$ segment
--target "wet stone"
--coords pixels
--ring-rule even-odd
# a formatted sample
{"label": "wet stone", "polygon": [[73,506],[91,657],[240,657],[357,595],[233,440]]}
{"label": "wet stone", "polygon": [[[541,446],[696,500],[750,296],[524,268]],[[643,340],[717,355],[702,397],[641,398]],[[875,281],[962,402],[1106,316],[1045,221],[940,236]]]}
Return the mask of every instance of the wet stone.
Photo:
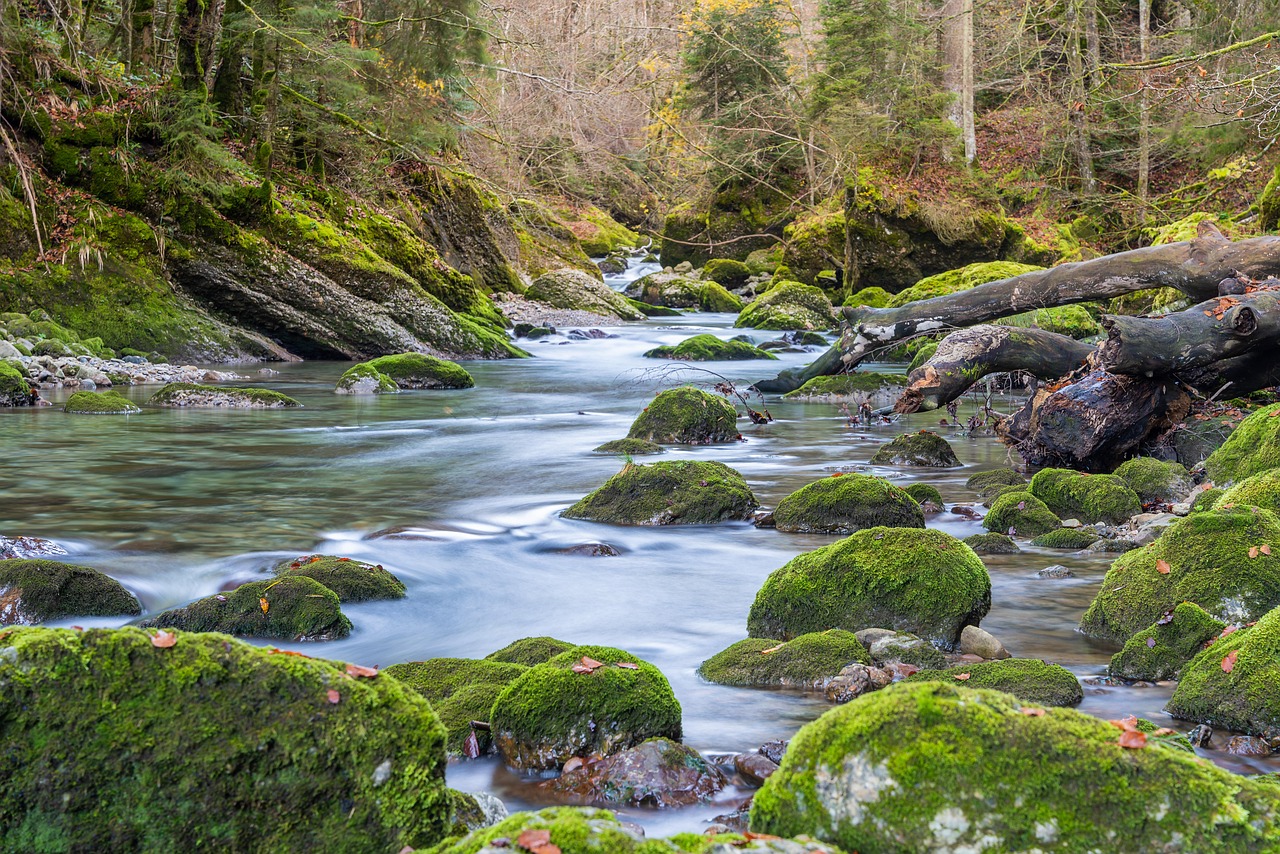
{"label": "wet stone", "polygon": [[734,760],[734,770],[750,785],[758,787],[773,773],[778,769],[778,764],[760,753],[755,752],[751,753],[738,754]]}
{"label": "wet stone", "polygon": [[567,555],[593,557],[621,556],[621,552],[614,546],[604,543],[585,543],[555,550],[555,553]]}
{"label": "wet stone", "polygon": [[1263,757],[1270,756],[1273,751],[1272,745],[1265,739],[1254,736],[1234,736],[1228,741],[1225,749],[1228,753],[1239,756],[1254,757]]}
{"label": "wet stone", "polygon": [[1036,574],[1037,578],[1046,579],[1056,579],[1071,578],[1075,576],[1074,572],[1066,567],[1061,565],[1052,565],[1038,571]]}

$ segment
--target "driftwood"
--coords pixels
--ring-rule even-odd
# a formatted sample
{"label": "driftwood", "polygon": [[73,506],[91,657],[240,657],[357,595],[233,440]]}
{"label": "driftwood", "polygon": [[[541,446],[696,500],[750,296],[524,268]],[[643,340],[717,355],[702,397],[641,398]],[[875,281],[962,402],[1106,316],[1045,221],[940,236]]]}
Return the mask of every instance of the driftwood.
{"label": "driftwood", "polygon": [[1093,351],[1093,347],[1062,335],[1038,329],[979,325],[951,333],[939,345],[933,357],[909,374],[909,384],[894,406],[894,411],[902,414],[941,407],[958,398],[982,377],[995,373],[1023,371],[1044,380],[1054,380],[1076,371]]}

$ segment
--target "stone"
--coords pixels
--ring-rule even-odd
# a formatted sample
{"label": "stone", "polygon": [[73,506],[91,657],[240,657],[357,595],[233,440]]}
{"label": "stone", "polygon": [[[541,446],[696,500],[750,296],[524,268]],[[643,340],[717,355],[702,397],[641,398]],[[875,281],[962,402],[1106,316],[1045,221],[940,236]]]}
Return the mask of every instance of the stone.
{"label": "stone", "polygon": [[313,579],[334,592],[341,603],[404,598],[406,590],[405,585],[394,575],[379,565],[331,555],[314,554],[277,562],[272,571],[279,578],[304,576]]}
{"label": "stone", "polygon": [[338,595],[309,577],[286,577],[273,581],[258,581],[242,585],[229,592],[200,599],[185,606],[164,611],[140,621],[137,625],[150,628],[174,628],[190,632],[220,632],[238,636],[300,641],[332,640],[348,637],[352,623],[341,613]]}
{"label": "stone", "polygon": [[622,295],[592,276],[579,270],[563,269],[542,274],[534,280],[525,294],[527,299],[549,304],[556,308],[581,311],[628,320],[644,320],[643,313],[631,306]]}
{"label": "stone", "polygon": [[894,465],[945,468],[957,467],[961,465],[950,445],[941,437],[929,431],[922,430],[913,434],[904,434],[881,446],[872,457],[870,461],[871,465]]}
{"label": "stone", "polygon": [[965,626],[961,633],[960,642],[960,652],[981,656],[985,660],[997,660],[1011,658],[1010,654],[999,640],[984,630],[975,626]]}
{"label": "stone", "polygon": [[1036,574],[1038,578],[1045,579],[1058,579],[1071,578],[1075,577],[1075,573],[1070,569],[1061,565],[1052,565],[1039,570]]}
{"label": "stone", "polygon": [[[136,615],[142,612],[138,600],[117,581],[93,568],[42,559],[14,558],[0,561],[0,625],[30,625],[67,617]],[[27,547],[20,545],[11,550],[30,551]]]}
{"label": "stone", "polygon": [[0,536],[0,560],[20,558],[39,558],[43,557],[67,555],[66,549],[52,541],[40,538],[23,536],[11,537]]}
{"label": "stone", "polygon": [[982,524],[987,530],[1027,537],[1037,537],[1048,533],[1060,527],[1059,519],[1045,504],[1029,492],[1016,491],[1005,493],[995,500]]}
{"label": "stone", "polygon": [[253,388],[219,387],[179,382],[166,385],[149,399],[148,405],[170,408],[278,408],[301,407],[299,402],[285,395],[265,389]]}
{"label": "stone", "polygon": [[774,511],[775,526],[781,531],[793,533],[830,533],[847,534],[861,529],[880,526],[910,528],[924,528],[924,516],[920,507],[910,495],[880,478],[857,474],[837,473],[802,487],[782,500]]}
{"label": "stone", "polygon": [[953,684],[962,683],[968,688],[996,690],[1010,694],[1027,703],[1054,706],[1072,706],[1081,703],[1084,697],[1082,686],[1074,674],[1062,667],[1036,659],[1021,659],[1007,658],[1003,660],[968,662],[942,670],[922,670],[908,677],[908,681],[939,681]]}
{"label": "stone", "polygon": [[1090,475],[1066,469],[1047,468],[1035,473],[1027,490],[1043,502],[1056,516],[1077,518],[1086,523],[1104,522],[1115,525],[1123,523],[1142,512],[1142,503],[1139,497],[1124,480],[1114,475]]}
{"label": "stone", "polygon": [[677,524],[705,524],[750,519],[758,506],[755,496],[739,474],[721,463],[701,460],[680,460],[642,464],[629,463],[600,487],[564,511],[562,517],[613,524],[651,526]]}
{"label": "stone", "polygon": [[747,784],[758,787],[779,768],[778,763],[758,752],[738,754],[734,759],[734,768]]}
{"label": "stone", "polygon": [[[529,668],[525,665],[487,660],[455,658],[435,658],[430,660],[393,664],[381,672],[405,683],[431,703],[447,733],[446,749],[453,756],[466,756],[468,738],[472,736],[471,721],[487,721],[494,702],[503,689]],[[476,729],[474,749],[479,755],[491,750],[492,740],[488,731]]]}
{"label": "stone", "polygon": [[540,788],[572,803],[657,808],[687,806],[708,801],[728,783],[724,774],[695,751],[669,739],[655,738],[607,757],[589,761],[552,779],[539,784]]}
{"label": "stone", "polygon": [[684,386],[660,392],[633,423],[627,437],[655,443],[700,445],[735,441],[741,438],[736,425],[737,413],[733,405],[723,398],[690,386]]}
{"label": "stone", "polygon": [[852,633],[840,629],[802,635],[786,642],[764,638],[748,638],[734,644],[702,663],[697,674],[710,682],[727,685],[759,687],[783,687],[820,691],[850,663],[871,664],[867,649]]}

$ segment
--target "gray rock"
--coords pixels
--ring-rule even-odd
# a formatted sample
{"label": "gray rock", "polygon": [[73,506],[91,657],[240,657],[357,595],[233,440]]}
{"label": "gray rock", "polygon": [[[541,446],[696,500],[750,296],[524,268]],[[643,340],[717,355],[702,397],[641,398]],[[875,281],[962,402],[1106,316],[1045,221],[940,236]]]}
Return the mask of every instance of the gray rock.
{"label": "gray rock", "polygon": [[12,538],[0,536],[0,559],[30,559],[50,556],[67,555],[68,553],[63,547],[56,543],[42,538],[21,536]]}
{"label": "gray rock", "polygon": [[856,632],[855,636],[860,643],[869,648],[873,643],[884,638],[893,636],[898,633],[892,629],[878,628],[868,628]]}
{"label": "gray rock", "polygon": [[975,626],[965,626],[961,633],[960,642],[960,649],[962,653],[976,655],[988,660],[998,660],[1012,657],[1000,641],[989,633]]}
{"label": "gray rock", "polygon": [[1037,572],[1037,577],[1044,579],[1053,579],[1070,578],[1074,577],[1074,572],[1066,567],[1061,565],[1052,565],[1042,569]]}

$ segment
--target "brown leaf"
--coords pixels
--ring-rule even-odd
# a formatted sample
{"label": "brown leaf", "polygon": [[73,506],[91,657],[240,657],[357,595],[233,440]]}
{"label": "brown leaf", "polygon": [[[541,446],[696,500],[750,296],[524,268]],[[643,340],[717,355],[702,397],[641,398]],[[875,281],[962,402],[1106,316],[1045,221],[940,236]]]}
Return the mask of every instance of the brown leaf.
{"label": "brown leaf", "polygon": [[571,757],[564,765],[561,770],[565,774],[569,773],[583,766],[586,762],[580,757]]}
{"label": "brown leaf", "polygon": [[971,675],[969,672],[964,672],[966,673],[954,674],[954,679],[961,681],[966,681],[970,679]]}
{"label": "brown leaf", "polygon": [[269,610],[269,604],[268,600],[264,597],[260,597],[260,607],[265,616]]}
{"label": "brown leaf", "polygon": [[639,669],[639,665],[635,663],[631,662],[615,662],[616,666],[620,668],[626,669],[637,670]]}
{"label": "brown leaf", "polygon": [[151,636],[151,642],[154,647],[159,648],[172,648],[176,643],[176,633],[162,630],[158,630],[156,634]]}
{"label": "brown leaf", "polygon": [[1259,547],[1259,553],[1269,556],[1271,555],[1271,549],[1269,545],[1265,544]]}
{"label": "brown leaf", "polygon": [[605,665],[601,662],[586,656],[584,656],[579,660],[583,665],[592,669],[592,670],[600,668]]}
{"label": "brown leaf", "polygon": [[580,663],[574,663],[571,668],[572,672],[580,674],[589,674],[594,672],[594,669],[586,666]]}
{"label": "brown leaf", "polygon": [[1151,734],[1154,736],[1166,736],[1173,735],[1177,733],[1175,729],[1163,727],[1156,730]]}
{"label": "brown leaf", "polygon": [[334,689],[329,689],[327,692],[327,698],[329,703],[337,705],[341,700],[340,692]]}
{"label": "brown leaf", "polygon": [[1128,715],[1122,719],[1116,720],[1108,720],[1109,723],[1125,732],[1137,732],[1137,718],[1133,715]]}
{"label": "brown leaf", "polygon": [[1024,716],[1038,717],[1046,715],[1046,709],[1035,707],[1021,707],[1020,711]]}
{"label": "brown leaf", "polygon": [[536,852],[550,844],[550,831],[545,829],[527,829],[521,833],[516,842],[518,846],[532,852]]}
{"label": "brown leaf", "polygon": [[1238,651],[1233,650],[1222,659],[1221,668],[1225,673],[1231,673],[1233,670],[1237,661]]}
{"label": "brown leaf", "polygon": [[1147,737],[1144,733],[1137,731],[1126,731],[1121,734],[1118,740],[1118,744],[1122,747],[1128,749],[1136,749],[1145,748],[1147,741]]}
{"label": "brown leaf", "polygon": [[471,730],[464,742],[463,749],[464,755],[471,759],[477,759],[480,755],[480,749],[477,735],[475,731]]}
{"label": "brown leaf", "polygon": [[372,678],[378,676],[378,669],[354,664],[346,664],[346,672],[349,676],[356,677],[363,677]]}
{"label": "brown leaf", "polygon": [[1170,565],[1162,559],[1158,559],[1156,563],[1157,571],[1161,574],[1169,574],[1171,570]]}
{"label": "brown leaf", "polygon": [[1254,559],[1258,557],[1259,551],[1258,547],[1254,546],[1249,549],[1248,554],[1249,558]]}

